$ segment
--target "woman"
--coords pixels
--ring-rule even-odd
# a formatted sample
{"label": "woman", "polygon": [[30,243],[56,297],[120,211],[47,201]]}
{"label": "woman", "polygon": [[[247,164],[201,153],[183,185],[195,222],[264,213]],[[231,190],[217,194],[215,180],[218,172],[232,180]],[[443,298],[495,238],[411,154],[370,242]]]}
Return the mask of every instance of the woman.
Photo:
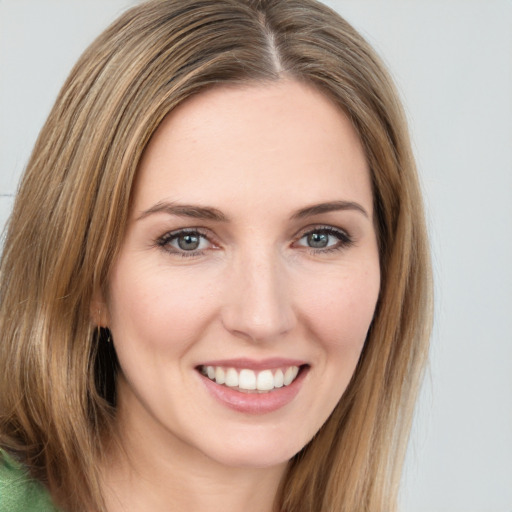
{"label": "woman", "polygon": [[429,262],[421,199],[404,118],[390,79],[366,42],[333,11],[311,0],[167,0],[149,2],[127,12],[95,41],[73,69],[40,135],[20,187],[8,229],[1,266],[1,359],[0,435],[4,504],[19,483],[25,510],[39,499],[68,511],[166,510],[393,511],[415,396],[427,352],[430,308]]}

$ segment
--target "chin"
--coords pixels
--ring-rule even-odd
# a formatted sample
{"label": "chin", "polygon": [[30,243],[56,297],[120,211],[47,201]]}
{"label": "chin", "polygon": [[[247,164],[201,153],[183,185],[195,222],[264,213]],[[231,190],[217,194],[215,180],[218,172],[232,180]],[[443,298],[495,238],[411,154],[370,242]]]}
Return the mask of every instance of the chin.
{"label": "chin", "polygon": [[216,446],[212,446],[202,452],[208,457],[227,467],[254,468],[266,468],[286,465],[309,441],[309,439],[290,439],[289,431],[285,436],[262,435],[263,433],[244,435],[243,434],[228,436],[226,442]]}

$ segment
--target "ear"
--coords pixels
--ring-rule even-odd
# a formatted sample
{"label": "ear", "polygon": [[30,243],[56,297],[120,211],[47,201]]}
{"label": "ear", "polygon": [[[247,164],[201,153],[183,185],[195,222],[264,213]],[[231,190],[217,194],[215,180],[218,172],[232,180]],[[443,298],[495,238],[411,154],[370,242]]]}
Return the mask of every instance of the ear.
{"label": "ear", "polygon": [[90,315],[91,321],[95,326],[102,327],[108,327],[110,318],[109,319],[109,314],[107,304],[104,298],[104,294],[100,288],[98,288],[94,291],[90,306]]}

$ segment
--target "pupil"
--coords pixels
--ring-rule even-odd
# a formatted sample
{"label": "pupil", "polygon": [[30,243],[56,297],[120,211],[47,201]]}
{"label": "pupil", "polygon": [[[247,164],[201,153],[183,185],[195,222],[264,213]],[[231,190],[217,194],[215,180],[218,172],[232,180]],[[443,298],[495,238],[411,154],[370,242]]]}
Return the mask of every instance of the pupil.
{"label": "pupil", "polygon": [[328,235],[324,233],[313,233],[308,236],[308,244],[310,247],[317,248],[323,248],[327,246],[328,242]]}
{"label": "pupil", "polygon": [[187,235],[180,236],[178,239],[178,244],[181,250],[194,250],[198,248],[200,241],[198,236],[193,234],[185,234]]}

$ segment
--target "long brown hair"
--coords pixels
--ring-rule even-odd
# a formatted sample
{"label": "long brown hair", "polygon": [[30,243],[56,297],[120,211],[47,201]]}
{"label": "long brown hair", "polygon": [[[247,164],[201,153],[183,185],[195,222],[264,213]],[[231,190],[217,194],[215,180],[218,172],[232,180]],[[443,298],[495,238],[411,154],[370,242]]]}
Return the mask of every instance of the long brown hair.
{"label": "long brown hair", "polygon": [[349,116],[361,139],[371,171],[381,267],[381,291],[375,315],[355,375],[337,407],[313,440],[292,459],[276,500],[276,511],[393,512],[415,398],[426,358],[431,317],[431,293],[429,253],[420,191],[404,115],[393,84],[380,61],[364,39],[334,11],[312,0],[155,0],[129,10],[110,26],[82,55],[66,82],[40,134],[22,180],[8,226],[0,270],[0,446],[26,464],[33,476],[49,486],[58,504],[71,511],[104,510],[98,464],[111,433],[115,414],[115,354],[90,321],[90,306],[94,290],[104,285],[123,238],[134,179],[143,150],[166,114],[189,97],[218,84],[273,81],[285,75],[312,84],[333,100]]}

